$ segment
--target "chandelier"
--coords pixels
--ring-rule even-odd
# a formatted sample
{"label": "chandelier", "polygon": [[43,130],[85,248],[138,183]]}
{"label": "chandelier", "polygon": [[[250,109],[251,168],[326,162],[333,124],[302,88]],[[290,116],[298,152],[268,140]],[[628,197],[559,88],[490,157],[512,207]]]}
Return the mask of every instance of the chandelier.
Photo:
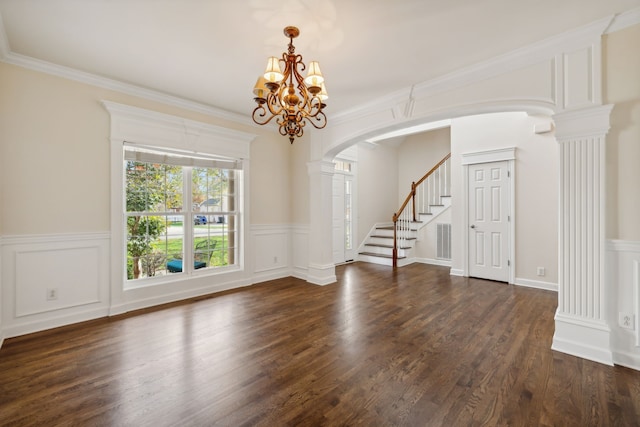
{"label": "chandelier", "polygon": [[[288,51],[282,54],[282,58],[269,57],[265,73],[259,77],[253,91],[257,105],[252,114],[253,121],[261,126],[269,123],[275,116],[280,135],[287,136],[292,144],[295,137],[301,137],[304,132],[304,127],[308,120],[317,130],[326,127],[327,120],[323,110],[327,106],[324,102],[328,97],[318,62],[314,61],[310,62],[308,68],[307,75],[304,79],[300,73],[307,69],[300,54],[296,54],[293,39],[299,35],[299,29],[293,26],[287,26],[284,31],[285,36],[289,38]],[[280,62],[284,63],[284,72],[280,66]]]}

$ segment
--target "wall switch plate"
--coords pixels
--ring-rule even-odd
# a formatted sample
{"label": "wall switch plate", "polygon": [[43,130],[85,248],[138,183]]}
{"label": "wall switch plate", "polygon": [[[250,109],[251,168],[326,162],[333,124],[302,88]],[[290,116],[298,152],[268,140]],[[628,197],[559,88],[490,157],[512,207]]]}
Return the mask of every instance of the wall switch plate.
{"label": "wall switch plate", "polygon": [[619,326],[626,329],[633,330],[634,330],[634,316],[633,314],[620,312],[619,315]]}

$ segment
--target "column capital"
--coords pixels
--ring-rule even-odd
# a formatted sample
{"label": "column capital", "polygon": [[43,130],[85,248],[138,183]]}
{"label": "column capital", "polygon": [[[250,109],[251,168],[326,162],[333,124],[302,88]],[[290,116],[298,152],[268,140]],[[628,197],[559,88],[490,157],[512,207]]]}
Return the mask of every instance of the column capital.
{"label": "column capital", "polygon": [[330,175],[331,176],[333,175],[335,170],[335,166],[333,162],[324,160],[315,160],[317,161],[308,162],[307,165],[309,175],[318,174]]}
{"label": "column capital", "polygon": [[594,137],[606,135],[610,128],[610,115],[614,104],[605,105],[563,112],[553,115],[556,129],[555,136],[559,143],[566,142],[577,139],[588,137]]}

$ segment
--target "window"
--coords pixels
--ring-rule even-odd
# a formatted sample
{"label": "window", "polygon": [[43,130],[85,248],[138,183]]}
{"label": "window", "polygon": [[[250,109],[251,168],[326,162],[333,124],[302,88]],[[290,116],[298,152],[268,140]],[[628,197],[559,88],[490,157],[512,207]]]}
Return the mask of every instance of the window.
{"label": "window", "polygon": [[200,155],[196,156],[145,147],[124,145],[125,194],[126,246],[127,281],[152,281],[164,276],[189,275],[237,266],[239,244],[237,228],[239,214],[236,191],[242,173],[239,161]]}

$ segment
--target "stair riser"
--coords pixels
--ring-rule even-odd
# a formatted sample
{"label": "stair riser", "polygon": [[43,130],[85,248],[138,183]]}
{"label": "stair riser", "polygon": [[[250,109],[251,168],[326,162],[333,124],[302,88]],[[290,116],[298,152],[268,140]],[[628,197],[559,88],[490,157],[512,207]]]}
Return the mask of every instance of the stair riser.
{"label": "stair riser", "polygon": [[393,253],[393,249],[391,248],[386,248],[374,246],[365,245],[363,249],[367,252],[376,253],[374,254],[392,255]]}
{"label": "stair riser", "polygon": [[392,237],[388,238],[372,237],[368,239],[367,244],[372,244],[393,245],[393,239]]}
{"label": "stair riser", "polygon": [[[364,251],[377,254],[385,255],[389,255],[389,256],[393,255],[393,250],[392,248],[388,248],[373,246],[365,245],[364,247]],[[406,256],[406,253],[407,249],[398,249],[398,256]]]}
{"label": "stair riser", "polygon": [[[410,237],[414,238],[417,237],[418,230],[407,230],[409,231],[400,229],[398,231],[398,235],[405,235],[405,237]],[[376,236],[381,236],[388,237],[392,239],[393,237],[393,230],[387,230],[377,229],[376,232]],[[373,237],[369,237],[369,239],[375,238]]]}
{"label": "stair riser", "polygon": [[378,264],[381,265],[392,266],[394,262],[390,259],[375,257],[364,255],[360,255],[359,254],[358,259],[360,261]]}
{"label": "stair riser", "polygon": [[389,237],[393,238],[394,233],[392,229],[377,229],[376,228],[375,233],[377,236],[382,236]]}

